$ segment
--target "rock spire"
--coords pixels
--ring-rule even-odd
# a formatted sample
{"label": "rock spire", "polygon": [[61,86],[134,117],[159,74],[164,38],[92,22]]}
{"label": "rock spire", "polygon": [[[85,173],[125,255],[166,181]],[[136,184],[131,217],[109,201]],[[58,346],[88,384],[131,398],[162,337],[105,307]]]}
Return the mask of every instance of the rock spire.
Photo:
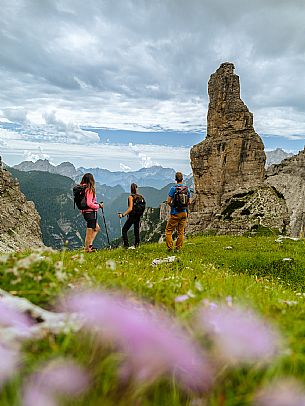
{"label": "rock spire", "polygon": [[[195,232],[207,229],[211,224],[215,225],[215,219],[219,218],[231,199],[238,194],[246,196],[249,191],[253,191],[263,185],[265,176],[265,159],[264,146],[260,137],[253,128],[253,115],[241,99],[239,78],[234,72],[234,65],[230,63],[223,63],[211,76],[208,84],[209,104],[207,118],[207,132],[206,139],[193,147],[190,155],[194,178],[195,196],[189,223],[189,232]],[[286,216],[284,207],[281,202],[280,211]]]}

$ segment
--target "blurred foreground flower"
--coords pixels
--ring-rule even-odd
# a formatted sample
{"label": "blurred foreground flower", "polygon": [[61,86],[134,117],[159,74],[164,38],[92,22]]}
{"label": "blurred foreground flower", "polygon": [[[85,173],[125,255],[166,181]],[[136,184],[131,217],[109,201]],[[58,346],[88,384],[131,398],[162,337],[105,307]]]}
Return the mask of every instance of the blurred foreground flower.
{"label": "blurred foreground flower", "polygon": [[225,306],[220,306],[216,308],[206,307],[201,308],[198,319],[201,327],[214,341],[220,354],[226,361],[251,363],[251,362],[271,360],[278,352],[280,347],[280,341],[279,336],[272,327],[262,320],[251,311],[235,307],[231,308]]}
{"label": "blurred foreground flower", "polygon": [[[11,327],[16,328],[25,333],[26,333],[27,329],[34,323],[31,321],[30,317],[22,313],[8,305],[0,301],[0,326],[3,327]],[[6,298],[2,300],[7,300],[7,298]]]}
{"label": "blurred foreground flower", "polygon": [[4,346],[0,344],[0,361],[1,359],[0,366],[0,386],[2,386],[5,381],[11,378],[17,371],[19,363],[19,354],[17,351],[7,348]]}
{"label": "blurred foreground flower", "polygon": [[304,389],[299,382],[292,379],[283,379],[273,384],[268,388],[263,389],[256,397],[254,403],[255,406],[305,406],[305,393]]}
{"label": "blurred foreground flower", "polygon": [[78,397],[89,385],[89,380],[87,375],[83,369],[72,361],[63,359],[59,359],[49,363],[39,371],[31,376],[24,388],[23,399],[23,406],[57,406],[56,398],[60,396]]}
{"label": "blurred foreground flower", "polygon": [[150,309],[146,310],[143,304],[133,303],[125,299],[99,292],[81,292],[68,297],[65,304],[66,310],[83,315],[86,327],[92,332],[98,332],[102,340],[109,340],[125,353],[127,358],[124,368],[124,377],[132,377],[138,381],[144,382],[150,382],[167,373],[174,375],[185,388],[196,391],[205,391],[211,386],[213,373],[210,365],[195,342],[166,316]]}

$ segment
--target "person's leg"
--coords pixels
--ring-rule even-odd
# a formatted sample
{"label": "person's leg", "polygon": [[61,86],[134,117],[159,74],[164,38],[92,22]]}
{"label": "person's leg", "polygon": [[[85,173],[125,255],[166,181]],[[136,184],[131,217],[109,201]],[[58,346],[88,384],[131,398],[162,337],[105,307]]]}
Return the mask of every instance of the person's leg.
{"label": "person's leg", "polygon": [[97,212],[86,212],[85,214],[84,212],[84,217],[87,223],[86,237],[85,240],[85,251],[88,252],[92,249],[92,245],[97,233],[100,229],[99,225],[97,223]]}
{"label": "person's leg", "polygon": [[86,232],[85,242],[85,246],[84,248],[87,253],[89,251],[89,247],[91,243],[92,237],[92,229],[87,227]]}
{"label": "person's leg", "polygon": [[186,226],[187,215],[188,214],[183,212],[178,214],[179,219],[177,229],[178,233],[178,237],[176,243],[176,248],[177,250],[181,249],[183,245],[184,235],[185,226]]}
{"label": "person's leg", "polygon": [[174,249],[173,248],[173,243],[172,234],[174,230],[175,230],[179,220],[177,215],[171,215],[167,223],[165,234],[166,240],[167,249],[170,250]]}
{"label": "person's leg", "polygon": [[134,229],[135,243],[135,247],[138,247],[140,243],[140,218],[136,218],[134,222]]}
{"label": "person's leg", "polygon": [[132,225],[133,223],[132,219],[129,217],[128,217],[124,225],[122,230],[122,234],[124,246],[125,247],[127,248],[129,246],[128,237],[128,231]]}
{"label": "person's leg", "polygon": [[90,246],[92,246],[95,238],[97,234],[100,230],[100,225],[99,227],[98,223],[96,223],[96,227],[94,229],[90,229],[92,230],[91,237]]}

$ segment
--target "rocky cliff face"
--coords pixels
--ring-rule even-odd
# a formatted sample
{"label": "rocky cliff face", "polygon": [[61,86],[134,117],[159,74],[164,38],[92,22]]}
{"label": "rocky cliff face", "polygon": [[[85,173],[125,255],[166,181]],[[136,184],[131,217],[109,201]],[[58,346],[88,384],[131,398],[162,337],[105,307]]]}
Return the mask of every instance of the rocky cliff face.
{"label": "rocky cliff face", "polygon": [[[206,139],[192,148],[191,153],[191,163],[194,175],[195,197],[191,210],[189,221],[189,232],[195,232],[205,230],[212,227],[220,230],[227,229],[232,222],[223,223],[223,220],[230,220],[222,215],[236,195],[241,195],[250,193],[255,194],[255,190],[263,186],[265,175],[265,156],[263,142],[253,127],[253,116],[240,97],[240,89],[239,78],[234,72],[234,65],[230,63],[224,63],[211,75],[208,86],[208,91],[210,99],[207,120],[208,124]],[[250,229],[253,225],[253,221],[261,203],[257,207],[255,203],[252,208],[244,212],[241,223],[232,229]],[[288,208],[282,206],[283,201],[277,201],[278,208],[282,215],[279,221],[281,225],[285,223],[284,219]],[[273,210],[274,201],[269,208],[266,202],[265,213],[255,218],[266,219]],[[274,196],[271,190],[269,196]],[[276,194],[275,199],[280,198]]]}
{"label": "rocky cliff face", "polygon": [[0,252],[8,252],[41,247],[43,246],[40,227],[40,218],[35,208],[34,203],[28,202],[20,191],[19,184],[11,175],[8,171],[0,167]]}
{"label": "rocky cliff face", "polygon": [[305,149],[295,156],[286,159],[279,164],[273,165],[268,169],[266,183],[276,188],[283,196],[286,202],[288,208],[290,219],[290,231],[291,235],[297,237],[304,236],[305,228]]}

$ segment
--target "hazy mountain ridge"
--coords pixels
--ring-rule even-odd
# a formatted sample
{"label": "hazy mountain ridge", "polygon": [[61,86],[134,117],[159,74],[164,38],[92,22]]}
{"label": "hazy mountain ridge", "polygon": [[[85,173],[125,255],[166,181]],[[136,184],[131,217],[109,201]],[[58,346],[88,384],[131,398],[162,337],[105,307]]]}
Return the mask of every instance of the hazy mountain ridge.
{"label": "hazy mountain ridge", "polygon": [[119,185],[127,192],[129,192],[131,183],[137,183],[138,186],[148,186],[160,189],[166,185],[174,181],[175,174],[175,170],[171,168],[164,168],[161,166],[154,166],[147,168],[142,168],[136,171],[131,171],[127,172],[121,171],[117,171],[113,172],[102,168],[83,168],[85,167],[76,168],[71,162],[64,162],[56,166],[52,164],[46,159],[41,159],[34,162],[28,161],[24,161],[19,164],[14,166],[15,169],[26,172],[31,171],[41,171],[67,176],[76,181],[79,182],[81,177],[84,173],[89,172],[93,174],[97,183],[98,183],[113,187]]}
{"label": "hazy mountain ridge", "polygon": [[274,164],[278,164],[282,162],[285,159],[293,156],[295,154],[284,151],[282,148],[276,148],[275,150],[269,151],[265,151],[266,155],[266,167],[268,167]]}
{"label": "hazy mountain ridge", "polygon": [[144,186],[148,187],[153,187],[159,189],[172,182],[173,182],[175,175],[175,170],[171,168],[164,168],[160,166],[154,166],[147,168],[141,168],[140,170],[127,172],[120,171],[112,172],[106,169],[98,168],[78,168],[82,173],[88,172],[92,173],[96,181],[100,183],[107,184],[108,186],[112,186],[121,185],[127,193],[129,192],[131,183],[136,183],[139,187]]}
{"label": "hazy mountain ridge", "polygon": [[75,179],[81,176],[82,172],[76,169],[72,163],[68,162],[63,162],[58,165],[54,165],[46,159],[40,159],[35,162],[29,161],[23,161],[17,165],[13,166],[13,168],[23,172],[36,171],[47,172],[60,175],[70,177],[68,178]]}
{"label": "hazy mountain ridge", "polygon": [[[173,168],[165,168],[161,166],[154,166],[133,171],[123,172],[125,171],[112,171],[101,168],[87,168],[83,167],[77,168],[70,162],[64,162],[56,166],[52,164],[46,159],[40,159],[35,162],[29,161],[24,161],[19,164],[14,166],[15,169],[26,172],[31,171],[43,171],[69,177],[70,178],[78,182],[83,174],[90,171],[94,176],[96,181],[103,185],[111,186],[113,187],[119,185],[123,188],[125,192],[129,192],[131,183],[137,183],[138,186],[152,187],[157,189],[161,189],[165,186],[174,181],[175,171]],[[265,151],[266,155],[266,168],[273,164],[277,164],[285,159],[294,155],[295,154],[287,152],[280,148],[269,151]],[[185,176],[186,181],[191,184],[192,178],[192,174]]]}

